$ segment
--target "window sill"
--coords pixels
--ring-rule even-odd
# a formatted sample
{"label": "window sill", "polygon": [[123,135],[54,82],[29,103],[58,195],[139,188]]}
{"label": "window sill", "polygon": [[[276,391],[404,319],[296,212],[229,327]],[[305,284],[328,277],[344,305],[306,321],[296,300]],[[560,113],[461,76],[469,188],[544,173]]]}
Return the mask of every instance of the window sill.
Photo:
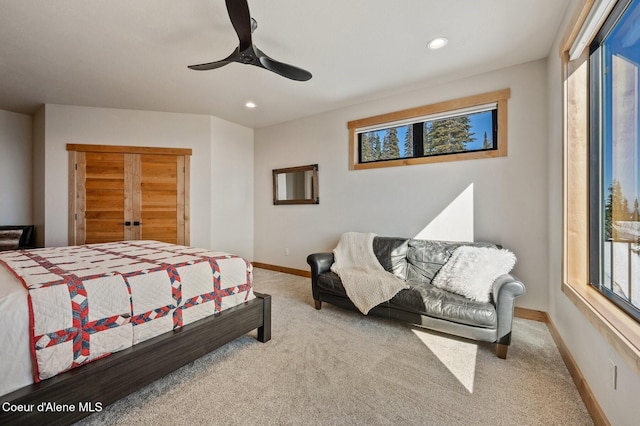
{"label": "window sill", "polygon": [[609,344],[613,347],[628,364],[636,374],[640,374],[640,325],[616,307],[596,290],[586,285],[574,285],[567,283],[563,283],[562,288],[563,293],[567,296],[589,321],[605,338]]}
{"label": "window sill", "polygon": [[471,160],[476,159],[494,158],[506,156],[506,149],[501,150],[493,150],[462,153],[443,155],[439,155],[391,160],[363,163],[357,163],[352,166],[352,170],[360,170],[377,168],[403,166],[411,165],[437,163],[455,161]]}

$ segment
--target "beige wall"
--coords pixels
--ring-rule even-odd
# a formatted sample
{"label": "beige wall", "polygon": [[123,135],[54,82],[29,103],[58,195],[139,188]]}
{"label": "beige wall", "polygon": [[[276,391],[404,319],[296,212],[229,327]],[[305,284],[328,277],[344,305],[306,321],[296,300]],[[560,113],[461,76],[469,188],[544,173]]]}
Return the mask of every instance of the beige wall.
{"label": "beige wall", "polygon": [[33,223],[32,210],[32,152],[33,148],[32,137],[32,120],[31,116],[0,110],[0,207],[0,225],[27,225]]}
{"label": "beige wall", "polygon": [[[211,248],[237,254],[253,261],[253,175],[254,171],[253,148],[254,130],[249,128],[234,124],[215,117],[210,117],[211,135],[210,147],[211,168],[210,177],[211,194],[210,205],[210,220]],[[192,239],[195,232],[192,227]]]}
{"label": "beige wall", "polygon": [[[457,239],[460,228],[471,229],[476,240],[499,243],[514,251],[519,260],[514,272],[527,284],[527,294],[518,301],[518,305],[546,311],[548,286],[546,274],[539,272],[547,270],[547,89],[546,60],[533,62],[411,92],[266,128],[255,130],[255,261],[307,270],[306,255],[317,251],[330,251],[336,244],[341,233],[348,231],[373,232],[380,235],[414,237],[437,218],[443,225],[437,234],[440,238]],[[353,171],[348,171],[348,121],[375,115],[496,90],[511,88],[511,97],[508,103],[508,157],[499,158]],[[272,205],[271,169],[319,163],[319,205]],[[452,205],[470,206],[466,211],[452,212],[452,220],[446,221],[440,214]],[[459,199],[472,200],[461,203]]]}

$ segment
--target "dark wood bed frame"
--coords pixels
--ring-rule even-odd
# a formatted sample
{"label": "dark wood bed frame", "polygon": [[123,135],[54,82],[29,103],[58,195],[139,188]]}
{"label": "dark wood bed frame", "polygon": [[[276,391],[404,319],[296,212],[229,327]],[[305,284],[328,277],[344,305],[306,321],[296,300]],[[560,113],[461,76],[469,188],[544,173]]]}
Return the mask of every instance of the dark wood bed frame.
{"label": "dark wood bed frame", "polygon": [[[271,339],[271,296],[255,292],[255,299],[185,326],[178,330],[166,333],[126,349],[38,383],[27,386],[0,397],[0,424],[32,424],[65,425],[77,421],[143,387],[235,339],[257,328],[257,341],[266,342]],[[76,411],[56,412],[38,412],[38,406],[44,403],[73,406]],[[26,407],[33,405],[31,412],[6,411],[6,403]]]}

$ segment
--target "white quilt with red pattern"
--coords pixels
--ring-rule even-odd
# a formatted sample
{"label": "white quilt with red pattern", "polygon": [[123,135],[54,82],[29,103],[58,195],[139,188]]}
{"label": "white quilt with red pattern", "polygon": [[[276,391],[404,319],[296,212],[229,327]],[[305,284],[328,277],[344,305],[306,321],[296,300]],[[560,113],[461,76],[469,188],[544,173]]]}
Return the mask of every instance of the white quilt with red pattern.
{"label": "white quilt with red pattern", "polygon": [[31,349],[34,360],[34,378],[36,382],[143,341],[254,298],[252,287],[252,265],[243,258],[226,253],[153,241],[127,241],[123,242],[5,252],[0,255],[0,260],[22,281],[29,293]]}

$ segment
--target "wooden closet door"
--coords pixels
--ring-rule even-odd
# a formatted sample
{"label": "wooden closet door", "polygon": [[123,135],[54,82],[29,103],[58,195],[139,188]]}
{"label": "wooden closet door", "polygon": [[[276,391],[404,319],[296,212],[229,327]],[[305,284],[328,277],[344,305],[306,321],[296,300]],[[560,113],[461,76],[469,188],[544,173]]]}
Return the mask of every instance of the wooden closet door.
{"label": "wooden closet door", "polygon": [[134,207],[134,216],[140,217],[141,226],[133,231],[138,233],[135,239],[146,239],[162,241],[175,244],[185,244],[184,233],[184,187],[185,181],[184,177],[185,169],[183,156],[140,154],[139,159],[139,172],[137,171],[133,181],[139,180],[139,202]]}
{"label": "wooden closet door", "polygon": [[149,239],[185,245],[189,245],[189,163],[190,149],[135,147],[104,146],[68,144],[69,158],[69,245],[140,239]]}

